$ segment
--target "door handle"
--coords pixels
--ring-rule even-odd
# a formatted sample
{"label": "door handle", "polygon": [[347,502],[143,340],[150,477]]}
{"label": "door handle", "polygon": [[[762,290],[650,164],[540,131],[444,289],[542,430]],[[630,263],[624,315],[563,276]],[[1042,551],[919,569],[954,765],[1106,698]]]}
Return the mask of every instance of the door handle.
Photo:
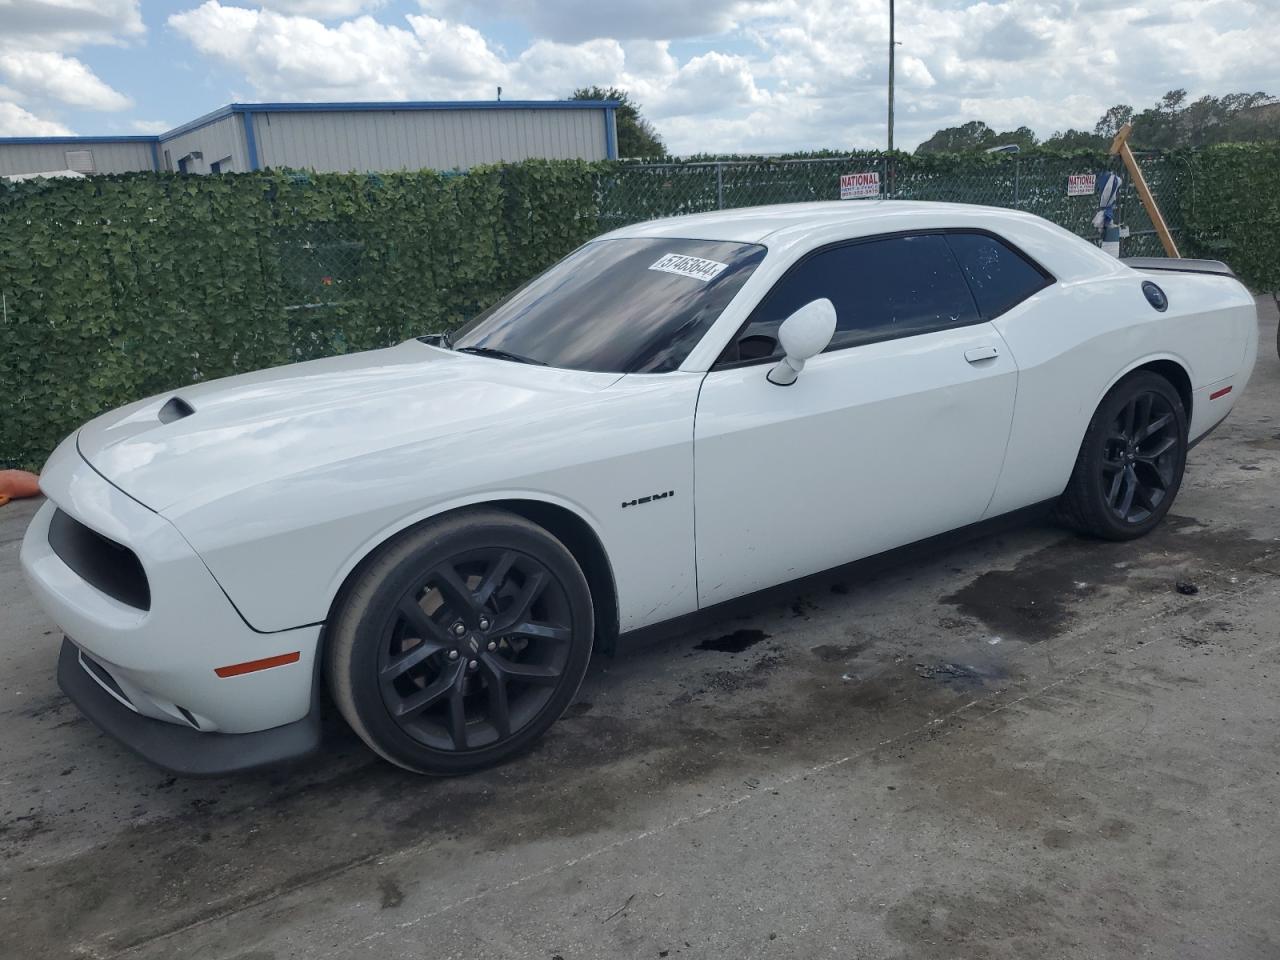
{"label": "door handle", "polygon": [[973,348],[966,350],[964,355],[966,360],[971,363],[975,363],[996,358],[999,353],[998,348],[994,346],[984,346]]}

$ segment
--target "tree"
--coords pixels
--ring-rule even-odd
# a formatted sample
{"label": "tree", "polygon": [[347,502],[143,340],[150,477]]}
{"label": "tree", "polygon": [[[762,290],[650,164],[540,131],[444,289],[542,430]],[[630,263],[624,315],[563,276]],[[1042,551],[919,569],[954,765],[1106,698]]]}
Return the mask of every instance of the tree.
{"label": "tree", "polygon": [[982,121],[973,120],[958,126],[941,129],[915,149],[917,153],[948,153],[972,151],[995,145],[995,131]]}
{"label": "tree", "polygon": [[627,92],[614,87],[605,88],[590,86],[575,90],[569,99],[578,100],[610,100],[620,102],[615,114],[618,153],[620,157],[629,158],[641,157],[660,158],[666,156],[666,146],[653,125],[640,114],[639,105],[635,103]]}
{"label": "tree", "polygon": [[1186,142],[1200,144],[1218,142],[1221,134],[1230,120],[1230,116],[1222,101],[1213,96],[1205,96],[1190,104],[1175,117],[1173,123],[1176,142]]}
{"label": "tree", "polygon": [[[1202,146],[1217,143],[1280,140],[1280,101],[1264,92],[1234,93],[1221,97],[1205,96],[1189,103],[1185,89],[1167,91],[1154,105],[1137,113],[1129,104],[1117,104],[1106,110],[1096,123],[1092,132],[1074,129],[1056,132],[1040,145],[1057,150],[1105,150],[1121,127],[1128,122],[1133,125],[1132,143],[1136,148],[1161,149]],[[1034,132],[1024,125],[1011,131],[997,132],[982,121],[973,120],[961,125],[940,130],[916,149],[918,153],[970,152],[1013,143],[1026,150],[1038,145]]]}
{"label": "tree", "polygon": [[1040,145],[1046,148],[1060,150],[1103,150],[1109,146],[1108,138],[1086,131],[1072,128],[1065,131],[1057,131]]}
{"label": "tree", "polygon": [[1222,142],[1236,142],[1280,139],[1280,103],[1263,92],[1230,94],[1222,98],[1222,105],[1230,116],[1225,129],[1221,131]]}
{"label": "tree", "polygon": [[1038,140],[1034,132],[1028,127],[1024,125],[1011,131],[1007,131],[994,134],[991,142],[987,147],[1015,144],[1022,150],[1028,150],[1038,145]]}
{"label": "tree", "polygon": [[1128,105],[1117,105],[1105,112],[1095,127],[1095,133],[1110,140],[1124,123],[1131,122],[1134,128],[1132,142],[1137,148],[1164,149],[1186,146],[1194,147],[1218,143],[1280,139],[1280,104],[1264,92],[1232,93],[1220,98],[1208,95],[1188,103],[1186,90],[1176,89],[1165,93],[1157,103],[1137,113]]}
{"label": "tree", "polygon": [[1022,126],[1010,131],[997,132],[983,122],[974,120],[961,125],[940,130],[916,148],[918,153],[945,153],[970,152],[1013,144],[1024,150],[1034,147],[1038,142],[1035,133],[1028,127]]}
{"label": "tree", "polygon": [[1118,104],[1106,110],[1095,126],[1094,135],[1111,140],[1123,125],[1132,121],[1134,113],[1133,108],[1126,104]]}
{"label": "tree", "polygon": [[1135,146],[1156,149],[1166,149],[1188,142],[1180,134],[1179,128],[1185,112],[1184,105],[1187,95],[1184,89],[1169,91],[1154,105],[1133,116],[1132,121],[1135,131],[1133,142]]}

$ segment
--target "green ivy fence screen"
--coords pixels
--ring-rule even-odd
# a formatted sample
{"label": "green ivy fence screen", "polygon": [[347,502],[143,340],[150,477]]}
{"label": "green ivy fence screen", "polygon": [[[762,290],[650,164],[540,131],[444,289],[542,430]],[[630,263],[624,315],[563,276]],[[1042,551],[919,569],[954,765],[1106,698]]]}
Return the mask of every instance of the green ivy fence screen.
{"label": "green ivy fence screen", "polygon": [[[1067,176],[1115,168],[1113,159],[1098,154],[938,156],[866,153],[840,158],[639,164],[533,161],[454,174],[427,172],[366,175],[263,173],[213,176],[154,174],[0,183],[0,385],[5,403],[0,425],[0,465],[37,467],[57,442],[86,419],[115,406],[188,383],[274,365],[387,345],[417,334],[451,329],[587,239],[612,228],[657,217],[760,204],[839,199],[842,174],[876,173],[881,197],[991,204],[1027,210],[1090,238],[1095,196],[1067,196]],[[1184,254],[1225,258],[1255,289],[1280,289],[1280,144],[1232,145],[1141,158],[1150,182]],[[1126,185],[1119,217],[1132,230],[1125,255],[1161,253],[1142,208]]]}

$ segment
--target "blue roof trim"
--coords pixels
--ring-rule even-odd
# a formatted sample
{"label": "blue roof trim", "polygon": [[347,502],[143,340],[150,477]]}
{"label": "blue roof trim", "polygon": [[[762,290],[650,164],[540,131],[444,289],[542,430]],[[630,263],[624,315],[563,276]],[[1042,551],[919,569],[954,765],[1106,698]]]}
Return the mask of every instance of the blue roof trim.
{"label": "blue roof trim", "polygon": [[232,115],[233,111],[232,106],[225,106],[220,108],[174,128],[159,135],[158,140],[166,141],[186,133],[202,128]]}
{"label": "blue roof trim", "polygon": [[506,109],[527,110],[550,109],[615,109],[622,104],[616,101],[564,100],[554,101],[387,101],[260,103],[232,103],[226,109],[232,112],[250,112],[257,113],[395,111],[446,110],[502,110]]}
{"label": "blue roof trim", "polygon": [[14,137],[0,137],[0,144],[148,143],[162,144],[179,136],[208,126],[235,114],[280,113],[392,111],[511,110],[544,110],[589,109],[605,110],[607,116],[622,104],[616,101],[566,100],[550,101],[403,101],[367,102],[232,103],[156,136]]}
{"label": "blue roof trim", "polygon": [[0,144],[10,145],[33,144],[39,145],[56,144],[115,143],[149,143],[158,142],[158,137],[147,135],[135,135],[131,136],[81,136],[27,137],[0,137]]}

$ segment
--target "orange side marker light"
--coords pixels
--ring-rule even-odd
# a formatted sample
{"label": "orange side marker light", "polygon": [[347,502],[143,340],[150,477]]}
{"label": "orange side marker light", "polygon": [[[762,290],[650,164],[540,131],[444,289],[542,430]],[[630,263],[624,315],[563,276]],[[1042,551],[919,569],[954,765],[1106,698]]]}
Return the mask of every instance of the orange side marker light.
{"label": "orange side marker light", "polygon": [[215,668],[216,675],[221,678],[227,678],[298,662],[300,658],[300,651],[293,652],[241,663]]}

